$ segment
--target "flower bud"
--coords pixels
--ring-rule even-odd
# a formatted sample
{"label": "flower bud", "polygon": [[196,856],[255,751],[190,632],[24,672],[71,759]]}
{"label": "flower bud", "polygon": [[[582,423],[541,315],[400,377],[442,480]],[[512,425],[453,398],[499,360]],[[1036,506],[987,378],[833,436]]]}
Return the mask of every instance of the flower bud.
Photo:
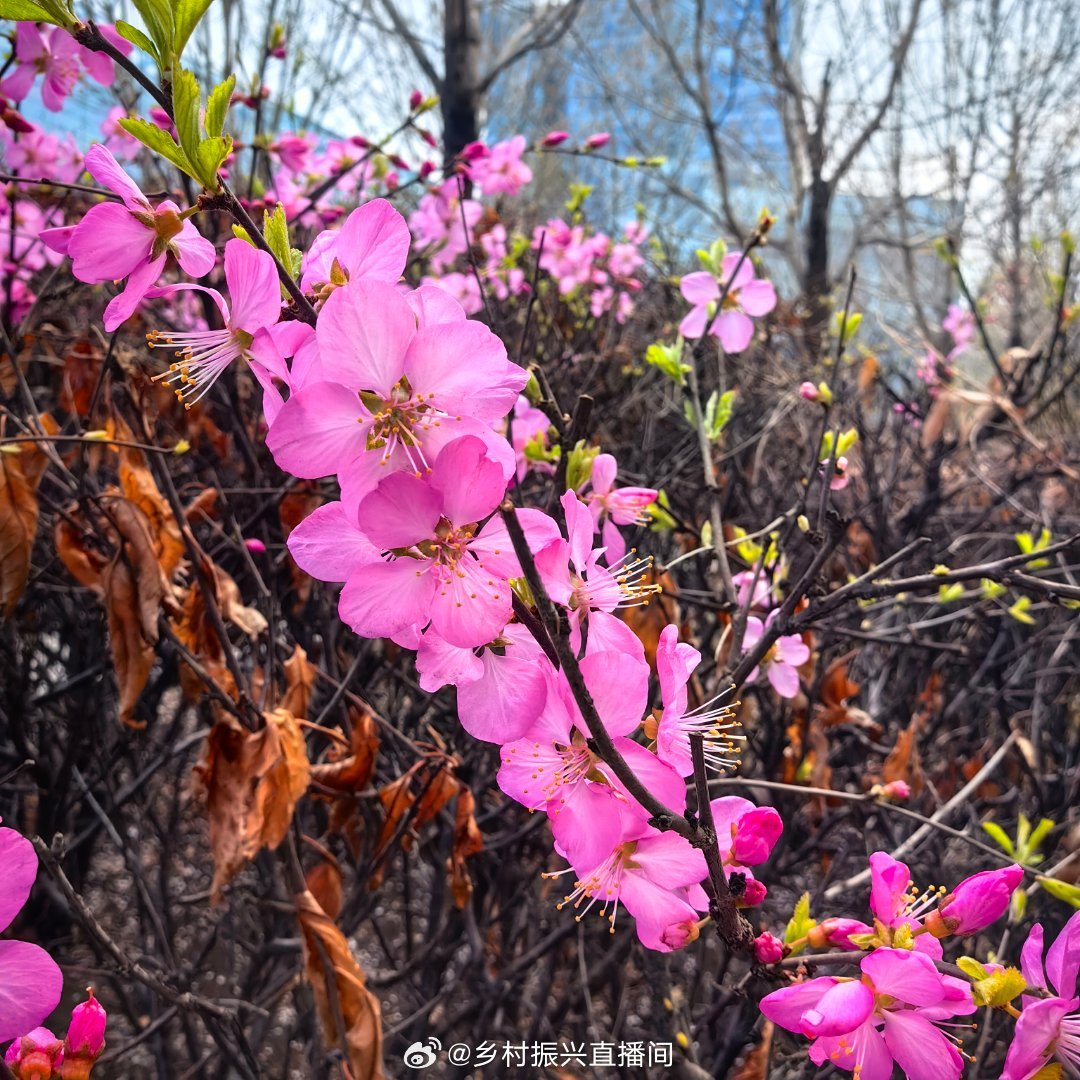
{"label": "flower bud", "polygon": [[264,542],[257,538],[249,538],[244,540],[244,544],[248,551],[254,554],[264,554],[267,550]]}
{"label": "flower bud", "polygon": [[733,841],[731,851],[735,862],[745,866],[757,865],[767,860],[783,829],[782,819],[777,811],[771,807],[758,807],[741,815],[733,827]]}
{"label": "flower bud", "polygon": [[409,98],[409,107],[411,111],[417,110],[423,102],[425,96],[418,89],[412,91]]}
{"label": "flower bud", "polygon": [[554,147],[566,141],[569,137],[569,132],[556,130],[550,132],[542,138],[540,145],[543,147]]}
{"label": "flower bud", "polygon": [[421,179],[425,179],[437,170],[436,163],[430,160],[426,160],[420,165],[419,174]]}
{"label": "flower bud", "polygon": [[800,396],[807,401],[816,402],[820,397],[818,389],[812,382],[805,381],[800,384],[799,391]]}
{"label": "flower bud", "polygon": [[951,935],[962,936],[974,933],[993,923],[1005,913],[1013,893],[1023,879],[1023,870],[1017,863],[1007,867],[978,873],[965,879],[944,900],[937,909],[926,916],[923,923],[933,936],[943,938]]}
{"label": "flower bud", "polygon": [[661,935],[661,940],[670,950],[677,950],[683,948],[697,939],[700,933],[699,924],[696,920],[690,920],[683,922],[673,923],[666,927]]}
{"label": "flower bud", "polygon": [[763,883],[755,879],[747,878],[745,882],[745,886],[741,897],[738,902],[739,906],[748,907],[756,906],[762,903],[767,895],[767,888]]}
{"label": "flower bud", "polygon": [[47,1028],[39,1027],[13,1042],[5,1055],[5,1063],[17,1080],[50,1080],[54,1070],[63,1060],[64,1044]]}
{"label": "flower bud", "polygon": [[873,934],[873,928],[860,921],[846,918],[827,918],[807,932],[807,941],[814,948],[823,948],[831,946],[850,951],[857,951],[862,947],[851,940],[852,935]]}
{"label": "flower bud", "polygon": [[590,150],[594,149],[598,149],[604,146],[610,141],[611,137],[610,133],[606,132],[597,132],[588,136],[585,141],[585,147]]}
{"label": "flower bud", "polygon": [[754,939],[755,956],[760,963],[771,964],[779,962],[783,956],[784,947],[782,942],[771,933],[765,932]]}
{"label": "flower bud", "polygon": [[[87,988],[88,998],[73,1009],[64,1045],[65,1067],[72,1061],[84,1061],[91,1065],[98,1058],[104,1049],[107,1013],[94,996],[92,988]],[[63,1072],[65,1077],[70,1074]],[[90,1074],[87,1068],[86,1075]]]}

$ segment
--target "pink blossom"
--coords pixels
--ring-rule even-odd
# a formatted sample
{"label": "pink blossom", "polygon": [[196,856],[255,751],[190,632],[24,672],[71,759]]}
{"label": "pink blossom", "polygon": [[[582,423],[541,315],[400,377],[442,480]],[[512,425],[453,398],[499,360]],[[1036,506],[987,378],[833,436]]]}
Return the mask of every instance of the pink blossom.
{"label": "pink blossom", "polygon": [[[770,281],[756,279],[753,263],[738,252],[731,252],[723,257],[719,282],[711,273],[704,271],[691,273],[682,278],[680,288],[682,295],[693,307],[680,323],[679,332],[688,339],[701,338],[712,319],[710,333],[719,339],[725,353],[738,353],[744,351],[750,343],[754,329],[752,319],[766,315],[777,305],[776,291]],[[723,290],[730,283],[719,315],[712,317]]]}
{"label": "pink blossom", "polygon": [[662,833],[640,822],[628,826],[625,836],[603,859],[593,865],[583,862],[573,864],[575,885],[558,906],[573,906],[578,922],[599,903],[599,915],[607,921],[613,934],[620,904],[634,917],[638,939],[648,948],[667,953],[695,937],[687,928],[708,904],[699,883],[706,875],[704,857],[687,840],[674,833]]}
{"label": "pink blossom", "polygon": [[943,898],[936,910],[925,917],[924,924],[935,937],[964,936],[977,932],[999,919],[1006,911],[1013,893],[1023,880],[1024,872],[1017,863],[1006,867],[980,872],[965,879]]}
{"label": "pink blossom", "polygon": [[457,256],[466,253],[473,237],[473,231],[483,215],[482,204],[470,199],[461,200],[456,179],[451,178],[438,188],[424,196],[407,221],[418,245],[432,248],[431,263],[434,270],[441,270],[451,264]]}
{"label": "pink blossom", "polygon": [[[511,595],[508,580],[522,573],[501,519],[494,518],[477,534],[475,523],[491,513],[502,497],[507,482],[502,466],[488,457],[486,444],[472,436],[451,441],[440,453],[427,480],[402,472],[385,477],[351,515],[341,503],[330,504],[310,516],[289,536],[289,549],[302,569],[323,580],[346,580],[339,604],[341,619],[365,637],[390,637],[416,647],[419,632],[430,622],[431,631],[452,645],[470,649],[494,642],[511,617]],[[539,511],[521,510],[518,516],[532,546],[539,547],[557,535],[553,521]]]}
{"label": "pink blossom", "polygon": [[[908,867],[883,851],[870,854],[871,888],[869,905],[876,921],[889,931],[903,927],[910,931],[921,931],[921,918],[938,902],[940,892],[934,888],[921,893],[913,887]],[[939,941],[930,934],[918,933],[915,937],[915,949],[936,960],[942,957],[942,948]]]}
{"label": "pink blossom", "polygon": [[[17,1037],[37,1027],[58,1004],[62,990],[62,976],[59,968],[44,950],[32,943],[9,939],[0,941],[0,1042]],[[0,826],[0,867],[4,868],[0,882],[0,931],[6,929],[26,903],[36,877],[38,861],[31,843],[12,829]]]}
{"label": "pink blossom", "polygon": [[105,137],[104,146],[117,160],[131,161],[139,155],[141,143],[120,126],[119,121],[128,117],[129,113],[124,107],[119,105],[111,108],[101,126],[101,132]]}
{"label": "pink blossom", "polygon": [[536,557],[537,569],[552,600],[568,608],[571,646],[579,650],[582,625],[593,612],[611,613],[618,608],[645,604],[659,587],[640,583],[642,576],[651,566],[651,560],[645,559],[613,565],[610,569],[600,566],[598,561],[604,550],[592,548],[593,526],[591,515],[573,491],[566,491],[560,500],[566,523],[568,540],[558,539],[545,547]]}
{"label": "pink blossom", "polygon": [[973,313],[962,308],[958,305],[950,304],[941,326],[953,339],[954,344],[948,358],[950,361],[967,349],[974,338],[975,332],[975,321]]}
{"label": "pink blossom", "polygon": [[955,1015],[969,1015],[976,1010],[966,983],[939,973],[929,958],[915,952],[885,948],[876,950],[861,961],[862,981],[824,976],[775,991],[760,1001],[761,1012],[779,1026],[812,1039],[809,1055],[816,1065],[828,1062],[845,1071],[853,1071],[860,1080],[890,1080],[895,1062],[910,1080],[958,1080],[965,1064],[951,1037],[937,1027]]}
{"label": "pink blossom", "polygon": [[311,162],[311,154],[314,147],[314,141],[310,137],[291,132],[282,134],[269,147],[270,152],[276,155],[285,169],[292,174],[299,174],[307,171]]}
{"label": "pink blossom", "polygon": [[446,272],[437,277],[425,276],[422,280],[423,284],[438,288],[446,292],[458,302],[466,314],[477,314],[484,309],[483,297],[479,283],[473,272]]}
{"label": "pink blossom", "polygon": [[644,525],[649,522],[647,508],[655,502],[658,496],[657,489],[637,487],[616,488],[617,462],[613,455],[601,453],[594,458],[590,479],[591,489],[586,497],[597,530],[601,532],[609,563],[621,560],[626,555],[626,545],[617,526]]}
{"label": "pink blossom", "polygon": [[432,694],[449,683],[457,688],[458,717],[464,729],[476,739],[503,744],[521,738],[535,725],[545,705],[554,670],[531,634],[520,624],[509,624],[486,646],[479,650],[452,645],[430,631],[421,636],[417,648],[416,664],[421,688]]}
{"label": "pink blossom", "polygon": [[404,271],[408,257],[410,238],[408,227],[402,215],[386,199],[374,199],[357,208],[346,217],[340,230],[320,232],[304,257],[301,284],[305,290],[320,284],[332,283],[336,285],[360,278],[368,278],[390,284],[397,282]]}
{"label": "pink blossom", "polygon": [[107,331],[115,330],[130,316],[162,272],[169,255],[173,255],[187,275],[198,278],[212,270],[215,260],[214,246],[199,234],[190,221],[182,219],[177,205],[166,200],[154,208],[108,150],[96,144],[86,152],[86,168],[99,183],[122,198],[121,203],[105,202],[92,207],[77,226],[43,231],[42,240],[52,249],[72,256],[72,271],[79,280],[92,283],[129,278],[125,289],[108,304],[103,322]]}
{"label": "pink blossom", "polygon": [[783,830],[783,823],[778,812],[773,807],[758,807],[748,800],[735,796],[729,796],[712,800],[711,805],[717,839],[723,862],[741,868],[761,864],[768,859]]}
{"label": "pink blossom", "polygon": [[820,397],[820,393],[817,387],[813,382],[805,381],[799,386],[799,393],[802,398],[808,401],[814,402],[818,401]]}
{"label": "pink blossom", "polygon": [[1076,982],[1080,965],[1080,912],[1075,912],[1046,953],[1044,969],[1043,956],[1044,931],[1040,923],[1033,925],[1021,952],[1021,969],[1028,986],[1042,989],[1053,996],[1040,998],[1024,995],[1022,1012],[1017,1021],[1000,1080],[1031,1080],[1055,1057],[1072,1073],[1080,1072],[1080,988]]}
{"label": "pink blossom", "polygon": [[544,147],[553,147],[559,145],[567,140],[570,136],[568,132],[559,130],[553,130],[545,135],[542,139],[540,145]]}
{"label": "pink blossom", "polygon": [[72,92],[80,74],[79,55],[83,50],[67,31],[57,26],[41,30],[32,22],[18,22],[16,31],[15,57],[18,62],[14,72],[0,83],[0,92],[18,103],[27,97],[39,73],[45,75],[42,87],[42,100],[46,108],[59,113],[67,96]]}
{"label": "pink blossom", "polygon": [[516,135],[510,139],[495,143],[486,154],[471,162],[470,171],[473,179],[480,187],[484,194],[492,195],[501,194],[516,196],[524,185],[532,180],[532,171],[521,159],[526,147],[526,141],[524,135]]}
{"label": "pink blossom", "polygon": [[272,257],[238,238],[226,242],[224,257],[225,276],[232,308],[216,290],[196,285],[178,284],[148,290],[147,296],[166,296],[186,290],[200,291],[211,297],[220,312],[225,328],[176,332],[155,331],[148,335],[148,342],[152,348],[173,348],[178,350],[179,359],[157,378],[169,384],[178,384],[173,391],[188,408],[204,396],[230,363],[241,358],[252,363],[252,371],[261,382],[268,383],[271,376],[265,365],[272,365],[273,351],[264,345],[267,329],[277,323],[281,307],[280,286]]}
{"label": "pink blossom", "polygon": [[554,474],[555,465],[548,461],[529,456],[528,447],[535,447],[538,453],[546,451],[552,424],[547,414],[532,405],[524,395],[519,395],[512,414],[511,435],[516,457],[516,476],[519,484],[529,470],[545,474]]}
{"label": "pink blossom", "polygon": [[[364,277],[334,291],[322,308],[317,327],[320,381],[308,382],[291,396],[272,422],[266,443],[280,466],[296,475],[313,478],[338,473],[346,501],[354,505],[388,473],[403,468],[419,476],[429,469],[435,456],[449,441],[466,434],[483,441],[509,481],[514,467],[513,451],[490,427],[509,411],[528,378],[526,372],[508,361],[503,343],[484,325],[465,320],[460,308],[445,297],[440,306],[440,318],[456,311],[455,320],[420,326],[410,300],[386,283]],[[433,303],[430,290],[420,289],[425,303]]]}
{"label": "pink blossom", "polygon": [[[810,656],[809,648],[798,634],[780,636],[762,660],[769,683],[780,696],[788,699],[796,697],[799,692],[799,677],[797,668],[807,662]],[[755,616],[748,616],[743,645],[743,652],[750,652],[761,639],[767,625],[775,616],[771,615],[766,622]],[[748,681],[754,681],[760,669],[756,668],[748,677]]]}
{"label": "pink blossom", "polygon": [[738,572],[732,575],[732,582],[735,586],[737,591],[736,596],[739,607],[770,607],[773,601],[771,588],[767,575],[752,570]]}
{"label": "pink blossom", "polygon": [[[575,866],[595,864],[603,859],[624,836],[631,823],[643,823],[651,816],[629,794],[611,770],[588,746],[588,731],[565,680],[560,676],[549,691],[544,710],[525,736],[502,746],[498,785],[507,795],[533,810],[546,810],[557,846]],[[653,754],[627,736],[638,726],[647,701],[648,668],[643,659],[618,651],[596,651],[581,660],[581,670],[599,716],[618,749],[640,780],[659,800],[677,812],[685,805],[685,786],[681,778]]]}
{"label": "pink blossom", "polygon": [[754,938],[754,946],[755,956],[759,963],[766,964],[778,963],[784,956],[784,943],[770,933],[765,932]]}
{"label": "pink blossom", "polygon": [[739,750],[738,743],[743,736],[730,734],[739,725],[733,721],[730,706],[715,704],[726,692],[694,709],[689,709],[686,685],[692,673],[701,661],[700,653],[690,645],[678,641],[678,627],[669,623],[661,632],[656,650],[656,665],[662,701],[662,713],[657,725],[656,750],[659,757],[674,768],[682,776],[689,776],[693,770],[690,737],[697,734],[702,737],[705,762],[708,767],[715,769],[733,766]]}

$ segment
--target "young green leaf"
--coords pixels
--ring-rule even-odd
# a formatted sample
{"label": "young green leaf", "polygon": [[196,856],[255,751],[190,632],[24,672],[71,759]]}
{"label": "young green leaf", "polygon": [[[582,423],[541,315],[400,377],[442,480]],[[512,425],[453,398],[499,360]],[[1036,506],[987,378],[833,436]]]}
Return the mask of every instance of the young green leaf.
{"label": "young green leaf", "polygon": [[198,179],[182,150],[169,134],[154,124],[141,118],[121,118],[118,123],[122,128],[148,148],[165,158],[186,174]]}
{"label": "young green leaf", "polygon": [[173,84],[172,88],[174,119],[180,143],[189,161],[194,165],[198,162],[201,138],[200,119],[201,93],[197,78],[191,71],[177,67],[173,73]]}
{"label": "young green leaf", "polygon": [[1009,856],[1014,856],[1014,847],[1012,841],[1000,826],[993,822],[985,821],[981,823],[984,830]]}
{"label": "young green leaf", "polygon": [[228,79],[216,87],[208,97],[205,115],[205,129],[208,136],[213,137],[219,137],[223,134],[224,125],[236,80],[235,75],[230,75]]}
{"label": "young green leaf", "polygon": [[1072,905],[1073,907],[1080,908],[1080,887],[1056,879],[1045,877],[1039,877],[1038,881],[1044,890],[1053,896]]}
{"label": "young green leaf", "polygon": [[158,67],[162,68],[162,61],[156,45],[144,32],[137,27],[123,20],[116,20],[115,29],[119,35],[146,53],[154,60]]}
{"label": "young green leaf", "polygon": [[134,6],[142,18],[149,36],[155,44],[159,60],[159,68],[164,73],[172,63],[173,15],[166,0],[132,0]]}
{"label": "young green leaf", "polygon": [[212,0],[173,0],[173,40],[174,60],[179,60],[190,37],[196,27],[211,4]]}
{"label": "young green leaf", "polygon": [[0,18],[22,21],[45,22],[61,26],[68,25],[75,20],[57,18],[43,4],[35,3],[30,0],[0,0]]}

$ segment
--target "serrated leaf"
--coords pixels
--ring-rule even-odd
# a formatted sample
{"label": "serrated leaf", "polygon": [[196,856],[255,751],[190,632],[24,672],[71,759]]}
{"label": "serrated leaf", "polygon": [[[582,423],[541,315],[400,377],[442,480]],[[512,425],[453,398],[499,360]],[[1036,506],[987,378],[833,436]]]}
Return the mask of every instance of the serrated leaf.
{"label": "serrated leaf", "polygon": [[173,39],[174,59],[179,60],[191,35],[211,4],[212,0],[173,0]]}
{"label": "serrated leaf", "polygon": [[993,822],[985,821],[981,823],[983,829],[1005,852],[1011,856],[1015,853],[1012,841],[1000,826]]}
{"label": "serrated leaf", "polygon": [[288,266],[291,260],[291,247],[287,222],[283,206],[279,203],[274,208],[273,213],[264,210],[264,236],[270,249],[283,265]]}
{"label": "serrated leaf", "polygon": [[1044,890],[1056,898],[1070,904],[1074,907],[1080,908],[1080,887],[1055,879],[1040,876],[1037,880]]}
{"label": "serrated leaf", "polygon": [[200,143],[197,152],[198,178],[207,190],[216,190],[220,185],[219,170],[228,156],[232,149],[232,140],[231,136],[208,138]]}
{"label": "serrated leaf", "polygon": [[201,93],[197,78],[191,71],[177,67],[173,73],[173,85],[172,89],[174,120],[180,143],[189,161],[194,165],[198,164],[201,138],[200,119]]}
{"label": "serrated leaf", "polygon": [[230,75],[228,79],[216,87],[209,96],[207,102],[204,125],[207,135],[211,137],[221,137],[236,81],[235,75]]}
{"label": "serrated leaf", "polygon": [[184,173],[198,179],[182,150],[167,132],[148,121],[141,118],[120,118],[119,125],[127,132],[150,149],[168,160]]}
{"label": "serrated leaf", "polygon": [[114,27],[119,35],[149,55],[160,68],[162,64],[161,58],[154,42],[139,28],[123,20],[117,20]]}

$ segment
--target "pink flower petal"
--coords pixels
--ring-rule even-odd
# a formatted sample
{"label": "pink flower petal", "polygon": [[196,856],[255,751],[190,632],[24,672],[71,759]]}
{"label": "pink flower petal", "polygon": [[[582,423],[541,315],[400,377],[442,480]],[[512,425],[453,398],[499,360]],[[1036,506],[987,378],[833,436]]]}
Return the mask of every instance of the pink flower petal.
{"label": "pink flower petal", "polygon": [[18,1037],[40,1025],[59,1003],[63,985],[62,975],[58,966],[44,950],[31,943],[12,940],[0,941],[0,1043]]}
{"label": "pink flower petal", "polygon": [[0,931],[6,929],[27,901],[37,874],[38,860],[31,842],[13,829],[2,827],[0,831],[0,864],[3,868],[3,878],[0,887]]}
{"label": "pink flower petal", "polygon": [[754,280],[743,285],[740,289],[738,295],[738,304],[748,316],[760,317],[766,315],[775,308],[777,301],[775,289],[771,282],[763,280]]}
{"label": "pink flower petal", "polygon": [[436,583],[425,563],[410,559],[396,559],[362,566],[354,572],[343,588],[339,602],[339,616],[358,634],[366,638],[392,637],[410,628],[424,626],[429,619]]}
{"label": "pink flower petal", "polygon": [[[266,442],[279,467],[302,478],[315,479],[344,471],[353,460],[366,452],[366,426],[358,423],[362,413],[356,393],[338,383],[320,382],[305,387],[289,397],[270,426]],[[378,458],[377,451],[370,456]]]}
{"label": "pink flower petal", "polygon": [[379,552],[346,514],[341,502],[331,502],[318,507],[295,527],[290,534],[287,542],[290,553],[302,570],[319,580],[331,582],[345,582],[359,566],[380,561]]}
{"label": "pink flower petal", "polygon": [[726,353],[733,354],[743,352],[751,342],[754,328],[752,320],[739,310],[729,310],[721,313],[714,323],[711,331],[720,341],[721,345]]}

